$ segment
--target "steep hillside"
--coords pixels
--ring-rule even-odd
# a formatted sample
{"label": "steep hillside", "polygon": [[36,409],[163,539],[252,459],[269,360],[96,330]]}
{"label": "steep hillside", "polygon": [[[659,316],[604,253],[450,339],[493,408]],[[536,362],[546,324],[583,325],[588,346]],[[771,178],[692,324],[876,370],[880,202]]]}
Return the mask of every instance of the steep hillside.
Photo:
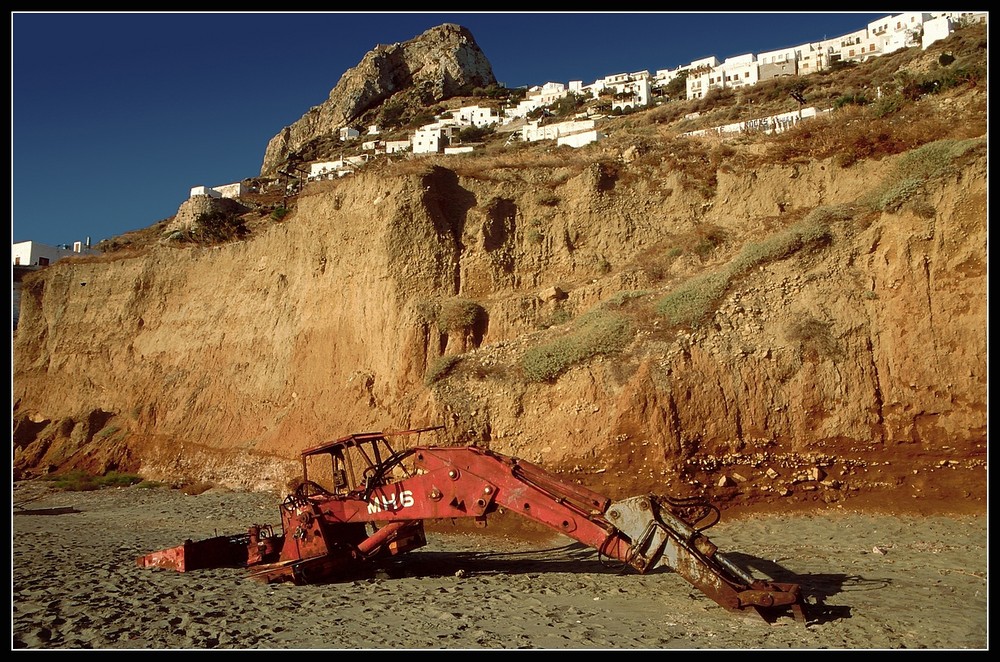
{"label": "steep hillside", "polygon": [[368,129],[360,123],[365,116],[373,120],[384,119],[375,110],[391,105],[405,116],[417,108],[426,110],[438,102],[479,88],[497,84],[491,65],[468,29],[454,24],[443,24],[401,44],[380,45],[366,55],[357,66],[345,72],[324,103],[312,108],[300,119],[274,136],[267,146],[260,176],[272,176],[280,166],[289,161],[299,162],[322,158],[324,151],[339,147],[338,131],[345,127]]}
{"label": "steep hillside", "polygon": [[14,465],[17,476],[76,468],[132,470],[167,482],[209,481],[236,488],[285,490],[299,472],[299,450],[357,431],[444,424],[444,443],[474,443],[529,460],[615,497],[644,492],[705,494],[728,507],[869,504],[898,508],[985,508],[986,410],[987,157],[985,80],[976,78],[941,92],[900,99],[898,108],[848,105],[779,136],[747,135],[731,142],[680,137],[690,121],[667,106],[608,123],[609,140],[576,150],[545,144],[497,146],[472,154],[375,162],[348,178],[310,184],[290,201],[285,217],[260,216],[252,232],[232,242],[206,245],[163,241],[94,259],[63,260],[25,281],[14,355]]}

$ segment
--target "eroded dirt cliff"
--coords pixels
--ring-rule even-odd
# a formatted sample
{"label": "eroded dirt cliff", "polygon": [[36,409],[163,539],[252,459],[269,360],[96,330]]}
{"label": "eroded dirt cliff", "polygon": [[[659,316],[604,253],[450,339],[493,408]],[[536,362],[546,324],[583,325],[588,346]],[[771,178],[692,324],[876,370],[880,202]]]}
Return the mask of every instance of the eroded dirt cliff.
{"label": "eroded dirt cliff", "polygon": [[[14,346],[14,468],[23,477],[66,468],[134,470],[155,481],[208,481],[235,488],[284,492],[300,472],[299,451],[352,432],[444,424],[446,432],[423,443],[477,444],[528,460],[615,497],[643,492],[704,494],[732,507],[755,503],[785,508],[823,503],[873,503],[908,509],[947,499],[953,508],[985,508],[986,473],[987,156],[985,136],[944,140],[895,155],[843,164],[833,157],[767,160],[767,137],[725,145],[693,141],[715,156],[692,170],[678,166],[678,150],[692,142],[660,129],[662,141],[624,131],[589,150],[526,145],[494,153],[381,162],[337,181],[312,183],[292,202],[290,214],[240,241],[207,247],[157,243],[142,251],[60,262],[25,280]],[[986,102],[973,91],[960,103],[978,113]]]}

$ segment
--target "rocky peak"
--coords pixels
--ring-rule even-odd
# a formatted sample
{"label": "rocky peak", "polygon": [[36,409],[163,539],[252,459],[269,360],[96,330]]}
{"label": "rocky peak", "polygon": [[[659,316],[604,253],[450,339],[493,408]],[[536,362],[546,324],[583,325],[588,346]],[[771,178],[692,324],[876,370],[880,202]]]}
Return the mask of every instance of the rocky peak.
{"label": "rocky peak", "polygon": [[296,122],[282,130],[268,142],[261,171],[262,176],[272,176],[280,165],[296,157],[307,159],[314,156],[302,156],[312,145],[336,139],[337,130],[359,120],[363,115],[391,98],[396,98],[405,103],[418,103],[426,107],[473,89],[497,84],[491,65],[468,29],[457,24],[444,24],[433,28],[406,42],[389,45],[378,45],[366,55],[358,65],[344,73],[325,102],[312,108]]}

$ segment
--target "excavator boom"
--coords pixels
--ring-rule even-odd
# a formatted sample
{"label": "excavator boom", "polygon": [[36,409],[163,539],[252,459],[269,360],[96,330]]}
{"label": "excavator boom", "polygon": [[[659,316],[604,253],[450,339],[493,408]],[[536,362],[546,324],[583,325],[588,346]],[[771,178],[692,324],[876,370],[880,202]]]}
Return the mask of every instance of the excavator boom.
{"label": "excavator boom", "polygon": [[[426,545],[425,520],[471,518],[484,525],[491,514],[504,510],[538,522],[644,574],[659,568],[672,570],[728,611],[754,613],[769,621],[787,610],[804,624],[800,586],[757,579],[721,554],[703,532],[718,521],[719,511],[700,498],[677,499],[664,496],[644,495],[616,501],[583,487],[562,480],[531,463],[477,447],[417,446],[396,452],[388,438],[440,430],[436,427],[402,431],[355,434],[302,451],[303,481],[280,505],[281,533],[276,533],[270,525],[253,524],[244,534],[214,537],[147,554],[136,559],[139,566],[173,569],[182,572],[214,567],[247,567],[252,578],[266,582],[290,581],[299,584],[345,579],[362,564],[402,554]],[[328,456],[328,488],[309,478],[310,460]]]}

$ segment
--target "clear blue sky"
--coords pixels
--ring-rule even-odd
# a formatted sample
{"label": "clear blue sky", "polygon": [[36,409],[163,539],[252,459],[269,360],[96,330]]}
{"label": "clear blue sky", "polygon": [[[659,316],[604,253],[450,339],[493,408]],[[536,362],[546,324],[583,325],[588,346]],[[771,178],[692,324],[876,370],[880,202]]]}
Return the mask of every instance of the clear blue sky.
{"label": "clear blue sky", "polygon": [[468,27],[490,62],[497,80],[509,87],[581,80],[587,84],[606,75],[643,70],[671,69],[714,54],[718,59],[772,50],[843,35],[898,10],[868,13],[568,13],[564,12],[466,13],[441,12],[385,13],[107,13],[11,12],[12,55],[12,242],[31,240],[55,246],[91,239],[92,243],[147,226],[174,215],[194,185],[217,186],[259,175],[267,141],[314,106],[324,102],[342,75],[377,45],[406,41],[446,21]]}

